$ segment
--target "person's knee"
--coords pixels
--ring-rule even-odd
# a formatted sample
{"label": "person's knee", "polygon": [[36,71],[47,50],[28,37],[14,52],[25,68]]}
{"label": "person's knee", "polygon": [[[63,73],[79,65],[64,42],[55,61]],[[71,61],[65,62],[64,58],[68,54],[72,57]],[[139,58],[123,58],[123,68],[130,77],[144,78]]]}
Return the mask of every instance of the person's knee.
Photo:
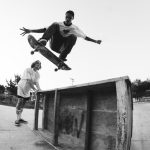
{"label": "person's knee", "polygon": [[58,29],[59,29],[59,24],[55,22],[51,25],[55,28]]}
{"label": "person's knee", "polygon": [[18,101],[16,106],[16,110],[21,110],[23,102],[23,98],[18,98]]}
{"label": "person's knee", "polygon": [[76,42],[77,38],[76,36],[72,34],[72,36],[71,34],[68,38],[70,44],[71,42],[73,46]]}
{"label": "person's knee", "polygon": [[78,38],[74,35],[72,33],[69,37],[74,41],[78,40],[76,39]]}
{"label": "person's knee", "polygon": [[66,48],[65,48],[68,53],[70,53],[71,49],[72,49],[76,42],[77,38],[75,35],[70,35],[68,38],[66,46]]}
{"label": "person's knee", "polygon": [[51,39],[53,35],[59,31],[59,27],[58,23],[54,23],[50,25],[46,30],[41,38],[42,39],[48,40],[47,41]]}
{"label": "person's knee", "polygon": [[52,24],[48,27],[46,31],[50,30],[54,30],[55,31],[59,30],[59,26],[58,23],[54,23]]}

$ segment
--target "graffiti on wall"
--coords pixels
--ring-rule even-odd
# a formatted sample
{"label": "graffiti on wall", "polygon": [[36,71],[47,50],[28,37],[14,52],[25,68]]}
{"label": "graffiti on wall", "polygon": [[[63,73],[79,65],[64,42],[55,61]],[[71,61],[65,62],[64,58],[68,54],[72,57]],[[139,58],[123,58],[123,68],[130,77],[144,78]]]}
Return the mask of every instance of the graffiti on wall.
{"label": "graffiti on wall", "polygon": [[73,108],[65,107],[67,108],[63,108],[60,113],[59,120],[59,131],[64,134],[71,134],[71,135],[76,137],[79,138],[81,134],[83,127],[85,119],[85,111],[81,109],[77,108]]}

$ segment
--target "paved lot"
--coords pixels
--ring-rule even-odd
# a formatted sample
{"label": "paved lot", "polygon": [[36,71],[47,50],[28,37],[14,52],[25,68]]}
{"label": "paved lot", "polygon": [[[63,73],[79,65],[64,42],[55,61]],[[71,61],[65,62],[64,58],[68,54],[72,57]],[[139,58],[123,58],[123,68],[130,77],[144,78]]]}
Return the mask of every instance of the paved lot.
{"label": "paved lot", "polygon": [[[54,150],[53,147],[52,147],[48,144],[40,137],[33,132],[33,124],[34,110],[30,109],[25,109],[23,113],[23,118],[29,122],[27,125],[23,125],[19,127],[14,126],[14,122],[16,118],[15,112],[15,108],[13,107],[4,106],[0,105],[0,120],[1,118],[0,125],[0,150]],[[150,103],[134,103],[133,120],[133,133],[131,150],[150,150]],[[39,120],[39,127],[41,127],[41,110],[39,114],[40,115]]]}
{"label": "paved lot", "polygon": [[[26,125],[24,124],[19,127],[16,127],[14,124],[15,119],[16,121],[15,108],[13,107],[9,107],[0,105],[0,120],[1,118],[0,125],[0,150],[54,150],[51,146],[44,141],[43,140],[42,138],[37,135],[36,134],[32,129],[33,129],[33,124],[34,110],[29,109],[25,109],[23,113],[24,119],[28,120],[28,125]],[[40,127],[40,124],[39,125]]]}
{"label": "paved lot", "polygon": [[150,150],[150,103],[146,103],[142,102],[144,103],[134,103],[133,120],[133,132],[132,143],[131,150]]}

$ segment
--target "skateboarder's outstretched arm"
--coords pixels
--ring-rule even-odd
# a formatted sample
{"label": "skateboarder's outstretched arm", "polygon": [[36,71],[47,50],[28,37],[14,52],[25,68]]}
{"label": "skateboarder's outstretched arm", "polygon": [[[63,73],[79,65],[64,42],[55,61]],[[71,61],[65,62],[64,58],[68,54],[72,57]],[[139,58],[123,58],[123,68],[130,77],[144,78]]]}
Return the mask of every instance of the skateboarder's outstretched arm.
{"label": "skateboarder's outstretched arm", "polygon": [[33,30],[29,29],[22,27],[24,28],[19,29],[23,31],[20,35],[24,36],[24,35],[32,32],[33,33],[44,33],[46,30],[46,28],[36,29]]}
{"label": "skateboarder's outstretched arm", "polygon": [[102,41],[100,40],[95,40],[87,36],[86,35],[85,40],[93,42],[99,44],[101,44]]}

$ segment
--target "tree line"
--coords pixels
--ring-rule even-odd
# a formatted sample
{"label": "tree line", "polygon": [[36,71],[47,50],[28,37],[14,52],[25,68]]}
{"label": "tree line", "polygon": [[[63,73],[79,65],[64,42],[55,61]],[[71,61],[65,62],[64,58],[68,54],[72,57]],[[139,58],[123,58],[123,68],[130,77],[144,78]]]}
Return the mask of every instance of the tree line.
{"label": "tree line", "polygon": [[[17,98],[17,87],[19,80],[20,82],[21,76],[19,75],[14,75],[14,79],[6,80],[7,85],[6,86],[2,85],[0,85],[0,104],[10,106],[14,106],[15,108],[18,99]],[[32,108],[33,110],[35,103],[34,105],[34,101],[29,101],[25,106],[25,108]],[[40,104],[40,108],[42,108],[42,104]]]}
{"label": "tree line", "polygon": [[17,94],[17,87],[19,80],[20,82],[21,76],[19,75],[14,75],[14,79],[12,80],[13,79],[7,80],[6,81],[7,85],[5,86],[0,84],[0,94],[4,94],[6,92],[11,94],[12,95],[16,96]]}
{"label": "tree line", "polygon": [[[132,96],[133,98],[138,99],[144,96],[150,96],[150,92],[146,92],[149,90],[150,90],[150,80],[141,81],[140,79],[136,79],[135,81],[131,83],[131,88]],[[17,94],[17,85],[21,78],[21,76],[19,75],[14,75],[14,79],[6,80],[7,85],[6,86],[2,85],[0,85],[0,94],[2,94],[7,91],[8,93],[12,93],[10,94],[16,96]]]}
{"label": "tree line", "polygon": [[137,100],[143,97],[150,97],[150,80],[146,79],[148,80],[142,81],[139,79],[137,79],[133,82],[132,83],[131,87],[132,93],[132,97],[136,99]]}

